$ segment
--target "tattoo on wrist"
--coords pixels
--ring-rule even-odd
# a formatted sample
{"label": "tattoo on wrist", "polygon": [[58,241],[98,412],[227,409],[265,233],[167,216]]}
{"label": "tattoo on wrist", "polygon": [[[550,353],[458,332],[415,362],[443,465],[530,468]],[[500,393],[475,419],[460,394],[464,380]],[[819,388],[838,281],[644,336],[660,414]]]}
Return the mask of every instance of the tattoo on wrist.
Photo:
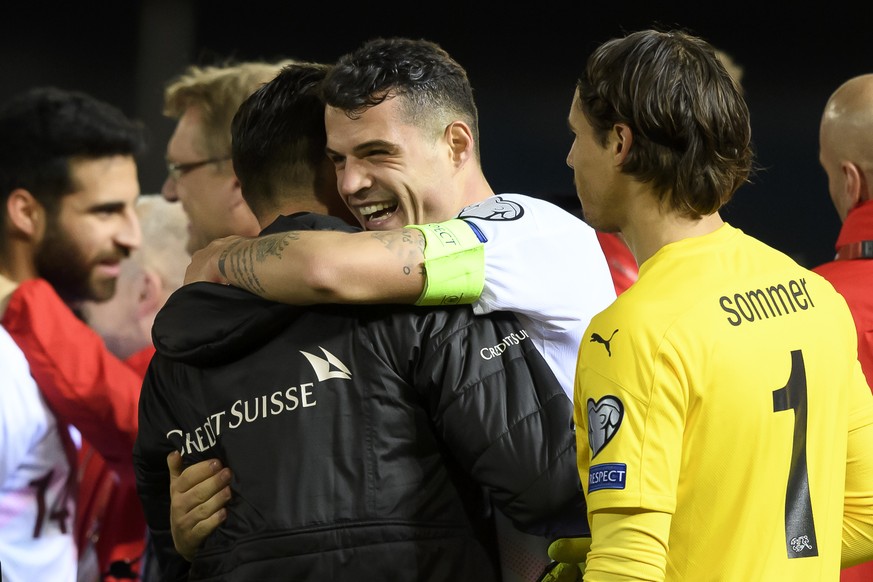
{"label": "tattoo on wrist", "polygon": [[220,256],[218,262],[218,268],[219,272],[224,279],[227,279],[225,268],[225,263],[228,252],[226,248]]}
{"label": "tattoo on wrist", "polygon": [[224,279],[228,281],[225,264],[226,264],[226,260],[231,251],[237,247],[240,243],[240,241],[236,241],[227,247],[221,254],[218,261],[218,268],[219,272]]}
{"label": "tattoo on wrist", "polygon": [[221,254],[218,261],[218,270],[228,283],[264,297],[266,296],[266,290],[260,278],[256,272],[257,265],[264,262],[271,257],[281,260],[283,250],[288,246],[289,242],[299,238],[298,233],[293,231],[279,235],[270,235],[252,240],[242,239],[230,244]]}

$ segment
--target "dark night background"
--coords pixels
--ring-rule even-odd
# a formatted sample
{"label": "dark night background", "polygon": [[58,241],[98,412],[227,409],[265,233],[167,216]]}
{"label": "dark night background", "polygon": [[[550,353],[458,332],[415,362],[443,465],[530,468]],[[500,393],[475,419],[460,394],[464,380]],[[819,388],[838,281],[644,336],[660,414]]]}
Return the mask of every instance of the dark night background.
{"label": "dark night background", "polygon": [[481,143],[485,172],[496,191],[512,191],[547,197],[569,208],[577,208],[571,172],[564,162],[571,138],[565,122],[576,74],[595,45],[622,33],[653,26],[684,28],[703,37],[732,56],[743,69],[743,83],[752,116],[753,139],[760,170],[721,213],[729,222],[811,266],[830,259],[840,223],[828,197],[826,177],[818,164],[818,123],[829,94],[848,77],[873,71],[873,2],[814,2],[813,8],[801,9],[794,3],[775,8],[767,3],[639,2],[539,2],[517,9],[505,4],[416,2],[394,3],[312,3],[253,0],[244,2],[180,0],[118,0],[114,2],[5,2],[0,39],[1,99],[38,84],[85,91],[114,104],[150,127],[152,147],[140,170],[143,193],[158,192],[165,177],[163,153],[174,123],[161,115],[163,84],[190,63],[209,64],[227,59],[290,58],[330,62],[374,35],[423,37],[438,42],[467,69],[480,107]]}

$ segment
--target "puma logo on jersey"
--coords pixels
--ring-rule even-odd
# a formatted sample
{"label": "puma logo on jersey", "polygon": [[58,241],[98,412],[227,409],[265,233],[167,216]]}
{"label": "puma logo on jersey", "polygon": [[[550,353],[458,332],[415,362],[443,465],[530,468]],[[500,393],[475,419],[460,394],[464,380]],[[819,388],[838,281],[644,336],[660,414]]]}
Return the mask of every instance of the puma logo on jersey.
{"label": "puma logo on jersey", "polygon": [[610,343],[615,334],[617,333],[618,329],[617,329],[612,332],[609,339],[605,339],[597,333],[592,333],[591,335],[590,342],[596,342],[600,343],[604,345],[609,357],[611,357],[611,352]]}
{"label": "puma logo on jersey", "polygon": [[605,396],[596,402],[592,399],[588,399],[587,408],[589,446],[592,452],[592,460],[608,444],[616,434],[622,421],[624,412],[622,402],[614,396]]}
{"label": "puma logo on jersey", "polygon": [[316,374],[319,381],[324,381],[328,379],[351,379],[351,373],[347,366],[340,361],[337,357],[322,347],[318,346],[326,358],[323,358],[304,351],[299,352],[306,357]]}

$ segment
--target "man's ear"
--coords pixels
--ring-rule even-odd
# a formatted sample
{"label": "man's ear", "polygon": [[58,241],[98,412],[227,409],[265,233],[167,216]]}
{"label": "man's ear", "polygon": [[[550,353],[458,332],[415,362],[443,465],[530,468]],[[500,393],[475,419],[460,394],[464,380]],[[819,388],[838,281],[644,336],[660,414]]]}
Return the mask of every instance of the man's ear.
{"label": "man's ear", "polygon": [[844,161],[841,165],[841,169],[845,176],[843,197],[846,204],[845,208],[847,212],[855,207],[861,202],[868,199],[871,194],[869,190],[870,184],[867,183],[865,174],[857,165],[851,162]]}
{"label": "man's ear", "polygon": [[14,230],[19,232],[28,238],[37,240],[43,237],[46,226],[46,212],[44,207],[28,190],[21,188],[16,188],[9,195],[6,201],[6,212],[9,220]]}
{"label": "man's ear", "polygon": [[622,165],[629,154],[633,141],[633,133],[630,127],[623,123],[618,123],[613,126],[612,135],[612,146],[616,165]]}
{"label": "man's ear", "polygon": [[136,311],[137,319],[142,319],[145,317],[153,317],[163,305],[164,300],[163,285],[161,277],[155,271],[148,269],[143,269],[138,280]]}
{"label": "man's ear", "polygon": [[474,157],[475,145],[472,132],[469,126],[465,123],[461,121],[454,121],[446,127],[444,135],[449,146],[454,163],[459,167]]}
{"label": "man's ear", "polygon": [[242,190],[241,183],[238,177],[234,173],[228,187],[233,191],[233,195],[235,200],[236,201],[234,205],[242,204],[248,207],[242,194]]}

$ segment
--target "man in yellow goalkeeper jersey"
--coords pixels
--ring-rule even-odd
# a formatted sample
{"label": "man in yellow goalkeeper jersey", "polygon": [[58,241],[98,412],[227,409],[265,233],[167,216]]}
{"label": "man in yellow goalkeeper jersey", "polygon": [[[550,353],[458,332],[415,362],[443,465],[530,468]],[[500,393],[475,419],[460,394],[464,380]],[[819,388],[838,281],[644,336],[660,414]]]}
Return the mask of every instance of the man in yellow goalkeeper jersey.
{"label": "man in yellow goalkeeper jersey", "polygon": [[749,177],[753,158],[748,110],[741,92],[707,42],[684,32],[646,30],[608,41],[593,51],[579,79],[568,117],[575,138],[568,157],[586,221],[599,231],[620,232],[640,266],[638,281],[590,323],[583,338],[575,384],[575,411],[579,472],[586,491],[593,542],[587,556],[585,580],[836,580],[839,568],[873,556],[873,400],[858,362],[855,326],[845,301],[826,280],[722,220],[719,210]]}

